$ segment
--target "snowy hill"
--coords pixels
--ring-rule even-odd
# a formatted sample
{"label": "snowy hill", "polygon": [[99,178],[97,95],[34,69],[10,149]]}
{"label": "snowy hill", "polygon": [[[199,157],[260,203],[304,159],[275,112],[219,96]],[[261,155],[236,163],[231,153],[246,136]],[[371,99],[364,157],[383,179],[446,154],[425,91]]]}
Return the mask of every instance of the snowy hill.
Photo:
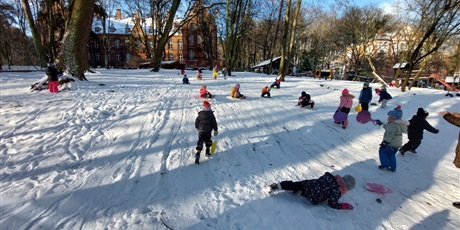
{"label": "snowy hill", "polygon": [[[238,73],[224,81],[222,76],[213,81],[211,71],[204,71],[202,81],[194,79],[194,72],[188,71],[191,85],[183,85],[177,70],[164,70],[154,73],[143,70],[100,70],[95,74],[86,75],[89,81],[72,83],[72,90],[52,95],[48,91],[30,92],[30,84],[42,77],[43,73],[1,73],[0,178],[1,198],[0,229],[7,229],[430,229],[460,229],[460,210],[452,206],[452,202],[460,200],[460,170],[452,164],[459,130],[438,115],[439,110],[460,112],[460,97],[445,97],[442,91],[415,88],[405,93],[390,87],[389,92],[393,97],[386,109],[370,107],[374,119],[386,120],[388,111],[400,103],[404,112],[403,119],[409,120],[421,106],[431,113],[427,121],[441,131],[437,134],[426,132],[417,154],[397,155],[397,171],[393,172],[379,170],[378,148],[385,131],[371,123],[357,124],[355,110],[349,114],[349,125],[346,130],[333,123],[332,117],[338,105],[342,89],[347,87],[355,97],[354,106],[362,86],[361,82],[315,80],[311,78],[287,77],[279,89],[272,89],[270,99],[260,97],[261,89],[273,82],[276,76],[251,73]],[[280,192],[270,196],[263,189],[271,183],[287,180],[317,179],[327,171],[341,175],[350,174],[356,178],[357,186],[339,200],[352,204],[355,210],[335,210],[324,204],[313,206],[303,197],[287,192]],[[192,163],[198,137],[194,122],[202,103],[197,97],[201,84],[206,84],[209,91],[217,96],[211,103],[219,126],[217,153],[208,159],[202,155],[200,166]],[[295,106],[302,90],[310,94],[316,103],[314,110],[302,109]],[[367,191],[362,187],[365,182],[379,183],[391,188],[394,192],[383,195]],[[240,82],[242,94],[248,96],[247,101],[229,98],[230,88]],[[374,92],[374,102],[379,99]],[[381,87],[371,83],[372,88]]]}

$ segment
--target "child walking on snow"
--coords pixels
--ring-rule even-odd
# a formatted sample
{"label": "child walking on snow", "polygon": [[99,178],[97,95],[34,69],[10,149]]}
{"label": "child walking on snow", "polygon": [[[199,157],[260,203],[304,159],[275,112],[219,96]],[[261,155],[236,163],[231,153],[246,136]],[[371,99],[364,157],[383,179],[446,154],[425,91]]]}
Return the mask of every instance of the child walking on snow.
{"label": "child walking on snow", "polygon": [[325,174],[317,179],[305,180],[296,182],[288,181],[283,181],[279,183],[274,183],[270,185],[270,193],[271,193],[278,189],[287,190],[297,193],[309,200],[311,204],[316,205],[325,201],[327,201],[328,206],[335,209],[342,209],[349,210],[353,209],[353,205],[346,203],[339,203],[339,199],[350,190],[352,190],[355,186],[355,179],[353,176],[347,175],[344,176],[336,175],[335,176],[328,172],[325,173]]}
{"label": "child walking on snow", "polygon": [[405,152],[409,151],[415,154],[417,149],[420,145],[423,138],[423,131],[426,130],[432,133],[438,134],[439,130],[431,126],[426,119],[429,114],[427,111],[422,108],[418,108],[417,113],[409,120],[408,133],[408,137],[409,141],[400,148],[399,151],[404,157]]}
{"label": "child walking on snow", "polygon": [[376,120],[376,124],[383,127],[385,131],[383,138],[383,140],[380,145],[379,152],[379,156],[381,165],[378,166],[379,169],[387,169],[395,173],[396,167],[396,159],[395,155],[400,147],[402,146],[402,133],[406,132],[409,122],[401,119],[403,114],[400,104],[398,107],[388,112],[387,124],[383,124],[380,120]]}
{"label": "child walking on snow", "polygon": [[[345,88],[342,92],[342,96],[340,98],[340,103],[337,110],[336,109],[336,113],[340,111],[345,113],[348,115],[352,107],[353,103],[354,95],[349,94],[349,90]],[[346,129],[348,125],[348,116],[344,121],[340,122],[341,121],[333,121],[337,124],[342,124],[343,129]]]}
{"label": "child walking on snow", "polygon": [[218,132],[218,128],[217,123],[209,102],[205,101],[203,103],[203,110],[199,112],[197,117],[195,121],[195,127],[198,131],[198,140],[196,148],[195,161],[196,164],[199,164],[200,154],[203,149],[203,144],[205,145],[206,151],[206,157],[211,157],[210,148],[212,146],[211,133],[214,129],[214,136],[217,136]]}
{"label": "child walking on snow", "polygon": [[307,108],[307,106],[310,106],[310,109],[314,109],[313,108],[315,104],[315,103],[312,99],[311,101],[311,96],[304,91],[303,92],[302,90],[301,95],[298,100],[298,106],[300,106],[302,108]]}
{"label": "child walking on snow", "polygon": [[369,87],[369,82],[367,81],[363,84],[363,88],[360,92],[359,98],[359,103],[361,104],[362,110],[368,111],[369,105],[369,104],[372,100],[372,89],[373,88]]}

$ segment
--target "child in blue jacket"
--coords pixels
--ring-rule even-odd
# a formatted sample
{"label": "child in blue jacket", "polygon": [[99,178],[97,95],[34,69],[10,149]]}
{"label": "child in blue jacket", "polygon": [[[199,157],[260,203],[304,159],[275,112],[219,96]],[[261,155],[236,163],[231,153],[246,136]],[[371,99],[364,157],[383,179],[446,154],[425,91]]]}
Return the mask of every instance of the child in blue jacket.
{"label": "child in blue jacket", "polygon": [[372,99],[372,89],[373,88],[369,87],[369,83],[367,80],[363,85],[363,87],[361,91],[360,90],[359,101],[360,105],[361,103],[362,110],[364,110],[368,111],[369,105]]}

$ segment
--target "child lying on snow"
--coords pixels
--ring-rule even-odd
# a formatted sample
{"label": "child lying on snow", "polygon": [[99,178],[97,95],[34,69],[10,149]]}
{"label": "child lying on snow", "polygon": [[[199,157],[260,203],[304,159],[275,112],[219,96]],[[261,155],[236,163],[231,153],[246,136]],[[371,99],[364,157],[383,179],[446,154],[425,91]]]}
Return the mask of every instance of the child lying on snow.
{"label": "child lying on snow", "polygon": [[335,209],[346,209],[350,210],[353,209],[353,205],[346,203],[338,203],[339,198],[355,187],[355,180],[353,176],[347,175],[343,176],[337,175],[333,176],[331,173],[327,172],[325,174],[317,179],[305,180],[296,182],[288,181],[283,181],[279,183],[274,183],[270,185],[270,193],[272,193],[276,190],[282,189],[283,190],[289,190],[299,194],[307,199],[314,205],[327,201],[328,206]]}

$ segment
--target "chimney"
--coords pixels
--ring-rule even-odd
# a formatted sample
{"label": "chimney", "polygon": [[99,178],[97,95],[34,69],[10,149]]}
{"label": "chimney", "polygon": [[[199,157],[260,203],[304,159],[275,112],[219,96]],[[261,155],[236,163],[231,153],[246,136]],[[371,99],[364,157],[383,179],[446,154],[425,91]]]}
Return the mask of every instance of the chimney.
{"label": "chimney", "polygon": [[117,20],[121,20],[121,9],[116,9],[116,14],[115,19]]}

